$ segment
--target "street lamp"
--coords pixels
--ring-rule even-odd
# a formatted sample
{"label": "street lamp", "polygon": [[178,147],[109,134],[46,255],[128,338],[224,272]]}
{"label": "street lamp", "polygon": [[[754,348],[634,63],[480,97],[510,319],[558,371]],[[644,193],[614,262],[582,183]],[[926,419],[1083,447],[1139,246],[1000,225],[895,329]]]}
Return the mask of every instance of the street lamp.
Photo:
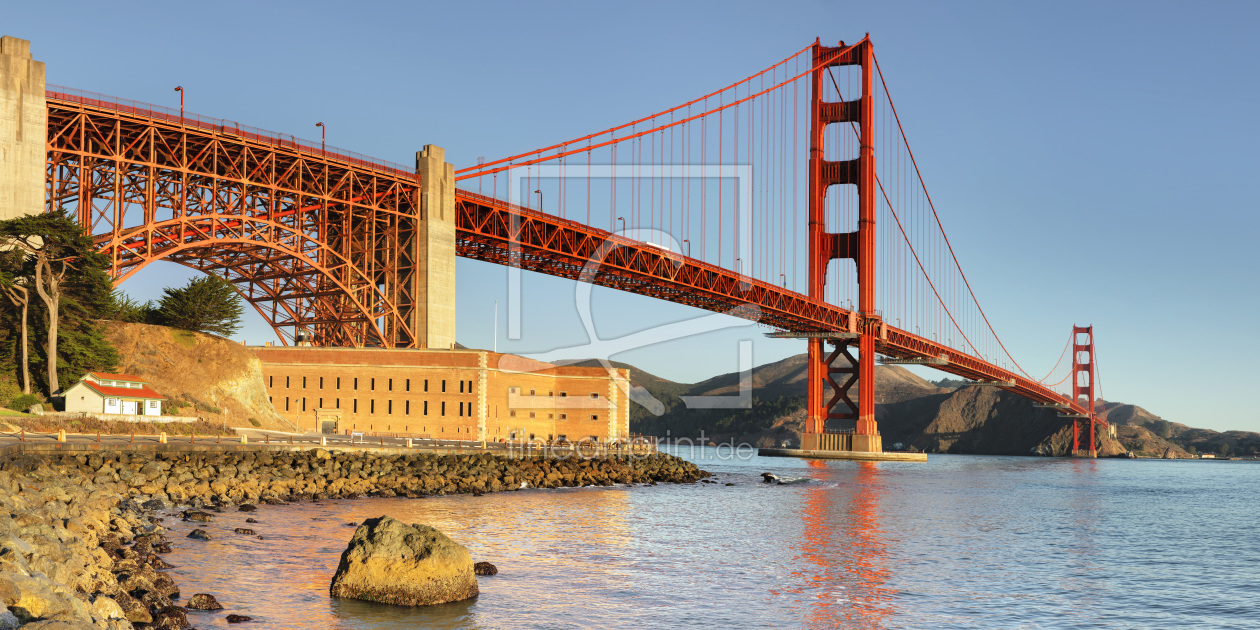
{"label": "street lamp", "polygon": [[543,199],[543,194],[540,189],[533,192],[539,195],[539,210],[544,212]]}
{"label": "street lamp", "polygon": [[625,233],[625,219],[622,217],[617,217],[618,220],[621,221],[621,231]]}
{"label": "street lamp", "polygon": [[182,125],[184,118],[184,90],[181,86],[177,86],[173,90],[180,93],[180,120]]}
{"label": "street lamp", "polygon": [[782,285],[785,289],[786,287],[786,278],[784,273],[780,273],[781,277]]}
{"label": "street lamp", "polygon": [[683,239],[683,241],[682,241],[686,246],[686,254],[689,258],[690,256],[690,244],[689,239]]}
{"label": "street lamp", "polygon": [[317,122],[315,125],[321,129],[321,154],[326,154],[325,144],[326,136],[326,128],[323,122]]}

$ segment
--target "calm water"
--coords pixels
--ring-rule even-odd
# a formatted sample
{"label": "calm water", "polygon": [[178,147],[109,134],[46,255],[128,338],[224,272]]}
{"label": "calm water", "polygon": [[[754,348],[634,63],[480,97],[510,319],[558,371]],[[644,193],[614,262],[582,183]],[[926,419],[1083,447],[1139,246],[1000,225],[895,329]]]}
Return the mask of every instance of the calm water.
{"label": "calm water", "polygon": [[[1230,628],[1260,627],[1260,465],[1245,462],[1099,461],[937,455],[926,464],[815,462],[787,459],[716,460],[711,449],[688,457],[734,484],[520,491],[480,497],[352,500],[258,508],[252,527],[266,540],[232,534],[248,514],[227,511],[206,527],[216,538],[207,543],[184,538],[191,524],[168,519],[175,551],[167,557],[185,594],[212,592],[227,610],[189,615],[198,628],[227,628],[225,613],[251,614],[265,628],[411,629],[416,628]],[[479,578],[482,594],[471,602],[410,609],[329,598],[327,589],[341,552],[355,529],[345,524],[384,514],[437,527],[501,570],[498,576]],[[795,485],[760,484],[762,471],[811,480]]]}

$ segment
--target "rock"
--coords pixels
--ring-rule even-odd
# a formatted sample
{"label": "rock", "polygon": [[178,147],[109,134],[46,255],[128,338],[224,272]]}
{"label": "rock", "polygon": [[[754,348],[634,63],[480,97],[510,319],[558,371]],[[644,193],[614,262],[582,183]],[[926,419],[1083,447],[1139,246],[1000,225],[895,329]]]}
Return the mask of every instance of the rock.
{"label": "rock", "polygon": [[193,594],[186,605],[186,608],[198,610],[222,610],[223,608],[213,595],[203,593]]}
{"label": "rock", "polygon": [[211,540],[211,535],[204,530],[200,529],[194,529],[188,534],[188,538],[190,538],[208,541]]}
{"label": "rock", "polygon": [[[92,614],[101,619],[122,619],[126,617],[125,613],[119,604],[112,598],[102,595],[97,595],[92,602],[91,609]],[[1,623],[0,628],[4,628]]]}
{"label": "rock", "polygon": [[9,611],[1,601],[0,603],[0,630],[11,630],[19,627],[21,623],[13,613]]}
{"label": "rock", "polygon": [[729,483],[729,482],[724,485],[726,486],[734,486],[737,484],[733,483]]}
{"label": "rock", "polygon": [[252,617],[242,615],[234,614],[230,614],[226,616],[227,623],[239,623],[252,621]]}
{"label": "rock", "polygon": [[254,530],[246,528],[236,528],[234,531],[235,533],[245,535],[256,535],[256,532]]}
{"label": "rock", "polygon": [[474,574],[480,576],[489,576],[496,575],[498,571],[496,566],[488,562],[478,562],[474,564]]}
{"label": "rock", "polygon": [[252,518],[247,518],[245,522],[248,523],[257,523],[258,521],[256,519]]}
{"label": "rock", "polygon": [[238,507],[238,511],[243,512],[254,512],[258,509],[255,505],[249,504],[243,504]]}
{"label": "rock", "polygon": [[152,626],[159,630],[177,630],[190,628],[192,627],[188,620],[185,612],[182,608],[175,606],[168,606],[154,612]]}
{"label": "rock", "polygon": [[777,480],[777,476],[772,473],[766,472],[761,474],[764,483],[773,483]]}
{"label": "rock", "polygon": [[351,527],[357,527],[361,524],[353,522],[352,522],[348,522],[344,525]]}
{"label": "rock", "polygon": [[438,604],[464,600],[476,596],[479,592],[469,551],[432,526],[417,524],[409,525],[387,516],[367,520],[357,529],[341,559],[329,589],[332,596],[410,606]]}
{"label": "rock", "polygon": [[206,522],[213,522],[213,516],[207,512],[199,511],[183,511],[183,517],[185,521]]}

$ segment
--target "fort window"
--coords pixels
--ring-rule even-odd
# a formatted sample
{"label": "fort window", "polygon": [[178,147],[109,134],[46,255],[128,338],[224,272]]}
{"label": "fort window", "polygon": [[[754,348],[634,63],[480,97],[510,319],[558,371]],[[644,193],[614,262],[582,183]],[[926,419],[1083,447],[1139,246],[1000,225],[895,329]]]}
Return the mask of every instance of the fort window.
{"label": "fort window", "polygon": [[429,389],[429,383],[428,379],[424,379],[423,384],[423,391],[428,393]]}
{"label": "fort window", "polygon": [[355,399],[352,400],[352,413],[356,413],[357,415],[357,405],[358,401],[356,397]]}
{"label": "fort window", "polygon": [[336,380],[336,389],[340,390],[340,377],[337,377]]}
{"label": "fort window", "polygon": [[532,390],[531,388],[529,396],[535,396],[536,394],[536,392],[533,388]]}
{"label": "fort window", "polygon": [[410,379],[405,379],[405,391],[409,392],[410,390]]}
{"label": "fort window", "polygon": [[469,379],[468,384],[468,393],[472,393],[473,391],[473,381]]}
{"label": "fort window", "polygon": [[561,413],[560,415],[560,419],[562,420],[566,420],[567,418],[567,414],[565,413]]}
{"label": "fort window", "polygon": [[388,415],[392,415],[392,399],[387,401],[387,413]]}
{"label": "fort window", "polygon": [[464,393],[464,382],[462,379],[459,384],[459,393]]}
{"label": "fort window", "polygon": [[318,400],[318,404],[317,408],[323,408],[323,399],[321,396]]}
{"label": "fort window", "polygon": [[388,391],[392,391],[392,378],[389,378],[387,382],[387,389]]}
{"label": "fort window", "polygon": [[[459,404],[457,417],[463,417],[464,413],[464,403],[461,401]],[[461,389],[462,387],[462,382],[461,384]]]}
{"label": "fort window", "polygon": [[598,414],[592,414],[591,416],[591,420],[593,421],[597,421],[599,418]]}
{"label": "fort window", "polygon": [[274,387],[274,376],[269,376],[269,382],[268,387]]}
{"label": "fort window", "polygon": [[319,379],[319,383],[318,387],[322,390],[324,387],[324,377],[320,376]]}
{"label": "fort window", "polygon": [[560,397],[567,397],[567,392],[563,391],[562,390],[559,394]]}
{"label": "fort window", "polygon": [[423,401],[422,410],[423,415],[428,415],[428,401]]}
{"label": "fort window", "polygon": [[358,387],[358,379],[356,376],[353,380],[353,389],[357,391]]}
{"label": "fort window", "polygon": [[409,415],[410,411],[409,410],[410,401],[405,401],[404,406],[404,415]]}
{"label": "fort window", "polygon": [[304,390],[307,386],[307,377],[303,376],[302,379],[302,387]]}
{"label": "fort window", "polygon": [[592,392],[591,394],[591,398],[594,399],[595,399],[599,398],[599,394],[596,392]]}
{"label": "fort window", "polygon": [[336,409],[340,409],[340,400],[341,399],[337,398],[335,400],[335,407]]}
{"label": "fort window", "polygon": [[306,411],[306,400],[307,400],[304,396],[301,400],[301,409],[302,411]]}
{"label": "fort window", "polygon": [[375,399],[370,399],[369,402],[369,414],[374,414],[374,407]]}
{"label": "fort window", "polygon": [[509,417],[516,417],[516,412],[515,410],[511,410],[509,413]]}
{"label": "fort window", "polygon": [[535,412],[530,412],[528,417],[532,419],[535,418]]}
{"label": "fort window", "polygon": [[288,389],[290,388],[290,377],[286,375],[285,380],[285,388]]}
{"label": "fort window", "polygon": [[290,399],[286,395],[285,400],[285,410],[288,411],[290,410]]}
{"label": "fort window", "polygon": [[548,416],[548,418],[549,420],[554,419],[554,414],[549,413]]}
{"label": "fort window", "polygon": [[369,382],[370,387],[370,391],[374,391],[375,387],[375,381],[374,377],[370,379],[370,384]]}
{"label": "fort window", "polygon": [[444,393],[446,392],[446,381],[444,378],[441,382],[441,392]]}
{"label": "fort window", "polygon": [[444,401],[440,403],[441,407],[440,408],[440,414],[441,416],[445,416],[445,401]]}

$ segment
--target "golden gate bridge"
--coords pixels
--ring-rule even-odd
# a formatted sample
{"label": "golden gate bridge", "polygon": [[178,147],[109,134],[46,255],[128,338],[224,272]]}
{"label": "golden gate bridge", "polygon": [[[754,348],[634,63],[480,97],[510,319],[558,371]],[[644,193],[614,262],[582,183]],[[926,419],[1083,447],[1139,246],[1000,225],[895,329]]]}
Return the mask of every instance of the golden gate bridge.
{"label": "golden gate bridge", "polygon": [[[46,88],[45,207],[71,209],[112,262],[112,274],[120,283],[154,261],[171,261],[227,278],[287,344],[302,330],[318,345],[405,348],[440,347],[453,337],[453,298],[444,305],[437,275],[455,254],[757,320],[779,337],[803,339],[808,345],[806,450],[883,451],[874,417],[875,358],[887,364],[917,364],[1012,392],[1059,412],[1073,427],[1075,454],[1094,454],[1097,427],[1106,424],[1095,409],[1097,373],[1092,327],[1074,327],[1056,366],[1045,376],[1030,375],[1005,348],[964,272],[924,180],[869,37],[853,44],[812,44],[757,73],[672,108],[567,141],[458,169],[444,162],[442,149],[429,146],[412,168],[286,135],[172,109],[53,85]],[[648,241],[643,234],[665,235],[669,243]]]}

